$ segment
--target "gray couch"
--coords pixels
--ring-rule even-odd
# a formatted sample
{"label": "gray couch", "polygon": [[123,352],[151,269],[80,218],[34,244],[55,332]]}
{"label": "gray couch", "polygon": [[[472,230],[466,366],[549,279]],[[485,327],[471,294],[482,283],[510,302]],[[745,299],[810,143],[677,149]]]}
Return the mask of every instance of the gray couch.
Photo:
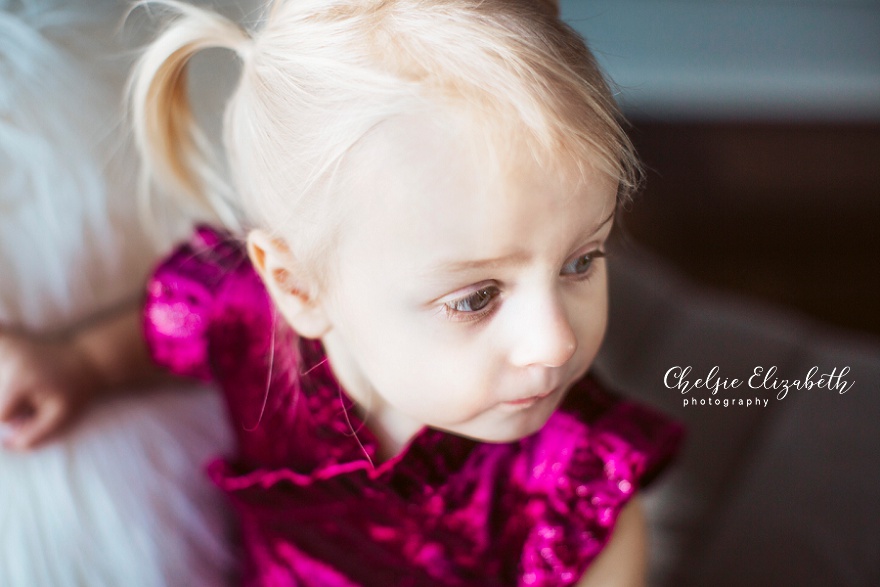
{"label": "gray couch", "polygon": [[[629,247],[611,260],[611,318],[608,336],[595,370],[623,393],[653,405],[685,422],[689,437],[678,463],[646,493],[652,539],[651,585],[658,586],[880,586],[880,437],[880,342],[826,327],[785,311],[702,288],[649,254]],[[814,365],[818,375],[849,367],[849,373],[831,383],[851,383],[845,394],[833,389],[790,389],[783,399],[777,399],[778,391],[747,388],[756,366],[777,367],[776,379],[804,379]],[[675,366],[691,366],[690,383],[719,367],[719,377],[745,379],[739,388],[717,391],[668,389],[663,376]],[[754,399],[768,400],[766,407],[723,405],[723,400]],[[721,399],[720,405],[684,405],[684,399]]]}

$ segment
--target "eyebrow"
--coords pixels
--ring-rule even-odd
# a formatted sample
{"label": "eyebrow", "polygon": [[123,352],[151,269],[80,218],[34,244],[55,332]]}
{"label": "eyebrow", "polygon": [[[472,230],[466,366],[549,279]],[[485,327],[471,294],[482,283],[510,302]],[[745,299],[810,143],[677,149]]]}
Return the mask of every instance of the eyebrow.
{"label": "eyebrow", "polygon": [[[519,250],[504,256],[482,259],[442,262],[432,267],[430,272],[455,273],[477,269],[494,268],[506,265],[515,265],[524,263],[528,259],[528,255],[525,251]],[[586,238],[592,237],[598,232],[615,217],[616,210],[612,210],[611,214],[594,227],[586,236]]]}
{"label": "eyebrow", "polygon": [[469,270],[487,268],[493,268],[505,265],[511,265],[522,264],[527,260],[528,256],[525,251],[519,250],[507,255],[492,258],[469,260],[446,262],[438,264],[432,268],[432,272],[454,273],[463,272]]}

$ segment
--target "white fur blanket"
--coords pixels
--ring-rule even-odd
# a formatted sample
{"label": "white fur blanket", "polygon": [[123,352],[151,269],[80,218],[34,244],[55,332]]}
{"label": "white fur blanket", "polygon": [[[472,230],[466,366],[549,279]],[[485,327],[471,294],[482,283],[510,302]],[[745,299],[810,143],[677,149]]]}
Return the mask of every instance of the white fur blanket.
{"label": "white fur blanket", "polygon": [[[136,297],[161,245],[148,238],[137,219],[135,161],[126,143],[122,111],[122,90],[131,55],[119,40],[118,27],[127,7],[124,2],[43,0],[22,2],[0,0],[0,324],[38,333],[63,331],[100,311]],[[140,396],[130,396],[100,405],[66,436],[31,454],[0,453],[0,587],[224,585],[233,566],[223,499],[204,479],[201,468],[207,458],[227,450],[232,443],[220,399],[209,389],[167,389]]]}

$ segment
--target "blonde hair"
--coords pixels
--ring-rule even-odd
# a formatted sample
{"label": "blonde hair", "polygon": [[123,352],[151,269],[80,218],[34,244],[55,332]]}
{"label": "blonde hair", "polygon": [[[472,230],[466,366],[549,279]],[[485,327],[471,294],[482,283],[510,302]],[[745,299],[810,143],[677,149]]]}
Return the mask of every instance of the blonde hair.
{"label": "blonde hair", "polygon": [[214,12],[169,0],[159,1],[179,14],[142,56],[130,84],[134,129],[148,175],[166,187],[183,193],[212,210],[226,224],[237,224],[236,207],[190,111],[186,85],[187,63],[201,49],[219,47],[233,50],[243,62],[240,80],[226,108],[223,140],[234,190],[252,222],[285,237],[301,259],[315,258],[324,253],[332,227],[330,216],[348,153],[383,122],[408,113],[446,107],[468,111],[476,133],[495,145],[508,144],[511,137],[528,146],[532,156],[551,165],[561,158],[581,169],[590,167],[619,180],[618,202],[625,201],[638,186],[641,172],[635,152],[621,125],[612,93],[583,40],[557,17],[551,0],[293,0],[272,2],[258,30],[250,32]]}

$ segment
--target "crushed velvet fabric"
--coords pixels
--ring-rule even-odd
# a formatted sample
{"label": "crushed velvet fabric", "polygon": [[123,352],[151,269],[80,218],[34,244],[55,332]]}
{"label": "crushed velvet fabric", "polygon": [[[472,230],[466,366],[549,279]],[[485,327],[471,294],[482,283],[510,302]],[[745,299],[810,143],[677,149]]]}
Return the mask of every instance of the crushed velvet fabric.
{"label": "crushed velvet fabric", "polygon": [[245,585],[282,587],[417,586],[565,586],[575,583],[607,543],[623,505],[667,464],[677,448],[683,432],[677,424],[644,407],[613,397],[588,376],[573,387],[561,407],[540,431],[515,443],[486,444],[425,427],[396,457],[379,464],[376,440],[336,381],[319,343],[299,339],[275,314],[270,299],[238,242],[204,226],[158,268],[148,285],[145,313],[146,336],[155,360],[177,374],[218,381],[224,392],[238,440],[237,452],[208,465],[209,476],[229,495],[240,519]]}

